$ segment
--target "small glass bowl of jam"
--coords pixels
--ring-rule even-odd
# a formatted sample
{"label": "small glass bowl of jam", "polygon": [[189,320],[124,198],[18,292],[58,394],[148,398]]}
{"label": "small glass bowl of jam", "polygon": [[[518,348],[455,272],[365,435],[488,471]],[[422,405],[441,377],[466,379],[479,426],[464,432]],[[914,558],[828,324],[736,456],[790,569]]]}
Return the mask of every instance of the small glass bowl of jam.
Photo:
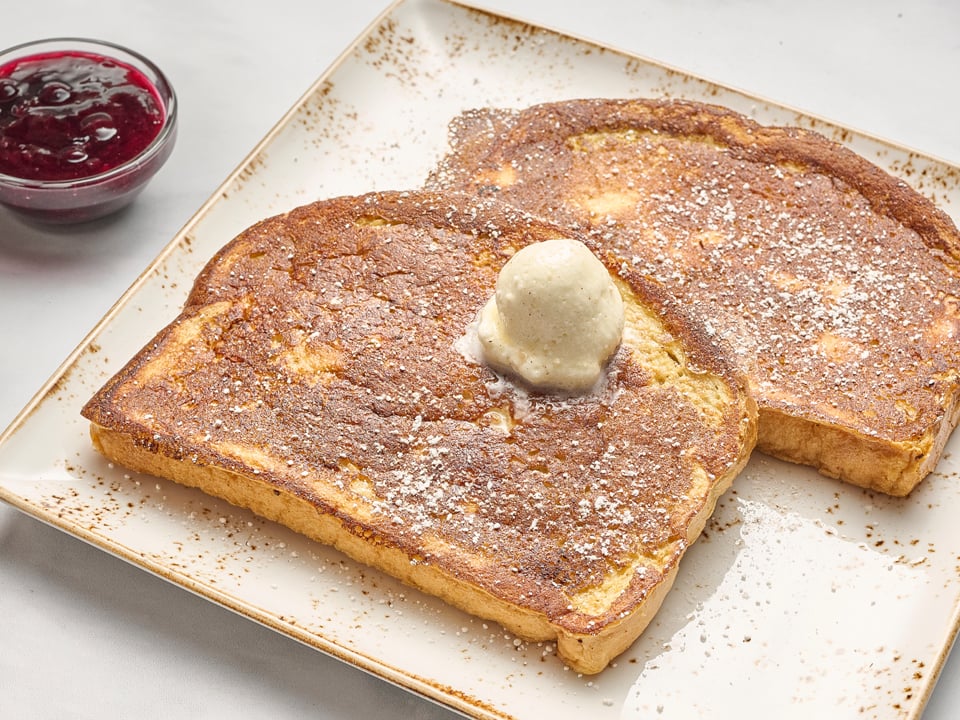
{"label": "small glass bowl of jam", "polygon": [[172,86],[157,66],[137,53],[112,43],[78,38],[57,38],[22,44],[0,52],[0,203],[25,217],[51,223],[85,222],[112,213],[131,202],[168,158],[175,142],[178,106]]}

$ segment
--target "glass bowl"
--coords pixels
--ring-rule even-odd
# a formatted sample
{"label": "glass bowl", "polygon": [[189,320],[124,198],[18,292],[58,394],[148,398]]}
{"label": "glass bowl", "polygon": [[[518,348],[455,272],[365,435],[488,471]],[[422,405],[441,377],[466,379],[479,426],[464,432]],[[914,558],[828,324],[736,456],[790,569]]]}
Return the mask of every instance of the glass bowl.
{"label": "glass bowl", "polygon": [[[162,125],[153,139],[134,156],[102,171],[69,179],[39,179],[19,176],[8,167],[0,167],[0,204],[27,218],[49,223],[75,223],[102,217],[125,206],[134,199],[169,157],[175,142],[177,126],[177,102],[173,88],[161,70],[149,60],[133,51],[112,43],[82,38],[54,38],[17,45],[0,52],[0,70],[25,58],[73,57],[78,56],[117,61],[120,67],[127,70],[132,69],[140,82],[145,81],[152,87],[154,99],[162,106]],[[0,103],[7,102],[7,107],[0,106],[0,141],[9,126],[3,125],[4,113],[11,118],[15,82],[8,80],[5,97],[0,92]],[[104,132],[108,135],[113,130],[109,128]]]}

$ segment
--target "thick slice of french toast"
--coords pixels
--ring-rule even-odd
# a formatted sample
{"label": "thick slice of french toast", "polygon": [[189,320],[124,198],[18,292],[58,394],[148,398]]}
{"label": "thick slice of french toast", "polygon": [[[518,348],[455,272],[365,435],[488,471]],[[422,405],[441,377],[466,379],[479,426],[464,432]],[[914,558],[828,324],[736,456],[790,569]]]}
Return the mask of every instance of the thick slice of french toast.
{"label": "thick slice of french toast", "polygon": [[570,234],[495,201],[447,194],[387,192],[318,202],[260,222],[227,244],[200,273],[182,312],[84,406],[94,444],[105,456],[124,466],[196,487],[279,522],[531,640],[556,640],[560,657],[585,674],[600,671],[641,633],[667,594],[682,557],[756,443],[756,408],[741,373],[684,314],[667,306],[659,288],[587,239],[588,246],[605,262],[625,301],[626,330],[598,391],[573,398],[524,390],[461,351],[471,323],[494,289],[499,269],[516,250],[532,242]]}
{"label": "thick slice of french toast", "polygon": [[519,207],[582,231],[626,257],[637,271],[661,282],[678,304],[695,307],[712,334],[726,341],[749,376],[760,410],[758,449],[864,487],[895,495],[907,495],[935,466],[957,421],[960,360],[960,237],[952,220],[928,199],[853,152],[811,131],[763,126],[726,108],[680,100],[586,99],[545,104],[521,110],[485,109],[466,112],[451,123],[452,148],[425,184],[496,196]]}

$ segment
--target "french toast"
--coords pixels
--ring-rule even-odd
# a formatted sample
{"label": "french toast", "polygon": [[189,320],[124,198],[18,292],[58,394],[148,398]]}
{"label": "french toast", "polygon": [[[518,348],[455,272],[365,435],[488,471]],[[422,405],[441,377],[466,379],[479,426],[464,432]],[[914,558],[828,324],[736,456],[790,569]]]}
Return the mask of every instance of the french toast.
{"label": "french toast", "polygon": [[500,268],[515,251],[538,240],[577,236],[496,201],[447,193],[385,192],[320,201],[261,221],[225,245],[198,276],[181,313],[103,386],[84,406],[95,448],[116,464],[192,486],[280,523],[480,617],[496,621],[525,640],[556,642],[558,656],[583,674],[600,672],[644,630],[672,584],[679,562],[755,446],[757,409],[741,372],[682,311],[667,305],[661,289],[588,238],[583,241],[609,269],[625,303],[624,334],[597,390],[577,397],[530,391],[464,352],[472,321],[494,289]]}
{"label": "french toast", "polygon": [[478,109],[465,112],[451,123],[451,146],[424,185],[493,196],[584,233],[629,259],[635,270],[662,283],[675,302],[695,308],[708,330],[730,346],[759,403],[759,451],[816,468],[823,474],[896,497],[908,494],[936,465],[958,418],[958,370],[960,366],[960,237],[951,218],[927,198],[857,154],[815,132],[795,128],[764,126],[727,108],[696,102],[660,99],[584,99],[549,103],[523,109]]}

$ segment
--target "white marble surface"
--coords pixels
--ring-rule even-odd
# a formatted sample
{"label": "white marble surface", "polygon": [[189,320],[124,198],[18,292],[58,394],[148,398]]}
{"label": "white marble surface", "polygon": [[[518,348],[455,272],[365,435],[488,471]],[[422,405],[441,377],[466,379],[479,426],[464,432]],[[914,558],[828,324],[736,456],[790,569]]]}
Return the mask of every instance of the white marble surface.
{"label": "white marble surface", "polygon": [[[106,221],[70,229],[36,229],[0,210],[0,426],[6,426],[125,289],[309,85],[386,6],[386,0],[352,0],[346,3],[297,1],[156,3],[145,0],[51,0],[22,8],[14,22],[0,22],[0,47],[59,34],[105,38],[135,48],[159,62],[174,83],[181,103],[180,136],[173,158],[131,210]],[[0,717],[60,718],[143,717],[217,718],[239,713],[249,717],[388,718],[446,718],[452,713],[284,638],[0,504]],[[870,1],[650,0],[628,4],[613,0],[558,4],[549,0],[488,0],[482,5],[649,57],[960,164],[959,101],[954,77],[960,65],[960,5],[950,0]],[[953,654],[925,711],[924,720],[948,720],[960,705],[960,660]]]}

